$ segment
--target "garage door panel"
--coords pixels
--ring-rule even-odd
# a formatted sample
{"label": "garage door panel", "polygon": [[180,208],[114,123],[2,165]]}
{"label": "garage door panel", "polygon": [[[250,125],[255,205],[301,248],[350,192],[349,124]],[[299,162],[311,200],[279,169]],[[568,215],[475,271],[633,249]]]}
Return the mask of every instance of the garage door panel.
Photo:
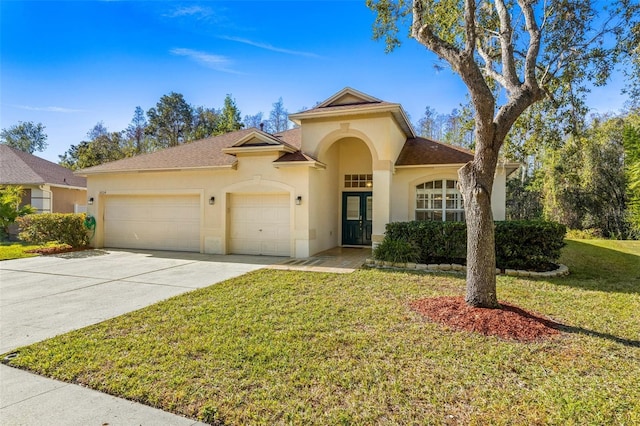
{"label": "garage door panel", "polygon": [[230,220],[229,245],[231,253],[290,256],[290,194],[231,194],[230,199]]}
{"label": "garage door panel", "polygon": [[157,196],[110,196],[106,199],[104,220],[105,224],[105,246],[110,247],[144,249],[190,251],[200,252],[200,196]]}

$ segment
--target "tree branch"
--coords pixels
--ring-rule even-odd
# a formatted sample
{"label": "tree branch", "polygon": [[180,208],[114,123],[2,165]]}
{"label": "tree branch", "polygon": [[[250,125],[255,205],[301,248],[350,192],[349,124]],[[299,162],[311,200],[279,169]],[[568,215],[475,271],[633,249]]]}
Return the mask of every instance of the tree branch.
{"label": "tree branch", "polygon": [[520,82],[517,74],[513,48],[513,31],[509,14],[503,0],[496,0],[495,5],[498,15],[500,23],[500,32],[499,39],[501,48],[502,66],[502,74],[507,85],[504,87],[510,92],[515,91],[520,84]]}
{"label": "tree branch", "polygon": [[507,84],[502,75],[493,69],[493,61],[485,51],[481,45],[478,45],[477,50],[480,56],[485,62],[485,66],[483,68],[486,74],[490,77],[498,82],[502,87],[507,88]]}

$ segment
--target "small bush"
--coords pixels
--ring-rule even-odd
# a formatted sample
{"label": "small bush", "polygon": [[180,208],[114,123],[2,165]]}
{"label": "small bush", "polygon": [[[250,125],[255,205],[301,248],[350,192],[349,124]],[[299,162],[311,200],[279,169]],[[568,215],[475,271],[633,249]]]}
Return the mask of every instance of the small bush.
{"label": "small bush", "polygon": [[[379,260],[392,261],[398,256],[402,257],[409,247],[417,249],[419,263],[466,263],[466,223],[457,222],[413,221],[411,222],[399,222],[387,224],[385,238],[374,252],[374,257]],[[495,224],[496,258],[497,267],[504,269],[546,269],[559,258],[561,249],[564,245],[565,226],[552,222],[536,221],[502,221]],[[398,260],[399,263],[410,260]],[[396,251],[402,255],[396,255]]]}
{"label": "small bush", "polygon": [[584,240],[600,239],[604,238],[600,229],[591,228],[589,229],[580,230],[576,229],[568,230],[565,238],[574,239],[586,239]]}
{"label": "small bush", "polygon": [[89,245],[89,238],[87,234],[87,230],[84,225],[85,213],[77,214],[46,213],[44,214],[33,214],[24,216],[16,219],[21,231],[18,238],[30,244],[44,244],[50,242],[55,241],[61,244],[67,244],[73,247],[81,247]]}
{"label": "small bush", "polygon": [[389,239],[385,238],[374,250],[373,254],[375,258],[396,263],[415,263],[419,261],[420,257],[420,248],[414,243],[401,239]]}

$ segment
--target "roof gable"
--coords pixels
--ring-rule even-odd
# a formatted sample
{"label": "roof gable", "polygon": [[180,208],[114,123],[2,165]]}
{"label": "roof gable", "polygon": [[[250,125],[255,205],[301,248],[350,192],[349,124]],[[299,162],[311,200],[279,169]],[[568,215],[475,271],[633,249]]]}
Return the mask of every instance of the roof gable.
{"label": "roof gable", "polygon": [[87,187],[85,178],[74,175],[73,171],[59,165],[26,152],[21,151],[4,144],[0,144],[0,184],[25,185],[38,185],[47,184],[57,186],[65,186],[83,188]]}
{"label": "roof gable", "polygon": [[381,100],[349,87],[346,87],[340,91],[316,106],[316,108],[322,108],[347,105],[354,105],[372,103],[378,103],[382,102]]}
{"label": "roof gable", "polygon": [[271,145],[281,145],[282,143],[279,139],[272,135],[261,131],[255,130],[238,140],[232,147],[249,147]]}

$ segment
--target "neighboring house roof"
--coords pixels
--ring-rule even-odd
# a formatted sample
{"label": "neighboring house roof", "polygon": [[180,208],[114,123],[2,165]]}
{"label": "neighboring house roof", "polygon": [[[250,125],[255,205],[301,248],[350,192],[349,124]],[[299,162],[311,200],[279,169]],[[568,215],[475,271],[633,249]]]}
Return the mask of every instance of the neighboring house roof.
{"label": "neighboring house roof", "polygon": [[71,170],[49,161],[20,150],[16,149],[4,144],[0,144],[0,184],[23,185],[40,185],[47,184],[55,186],[66,187],[86,188],[86,178],[77,176]]}
{"label": "neighboring house roof", "polygon": [[407,139],[402,149],[396,162],[396,166],[413,166],[424,165],[447,164],[464,164],[473,160],[474,156],[473,152],[464,148],[435,141],[426,138],[419,137]]}

